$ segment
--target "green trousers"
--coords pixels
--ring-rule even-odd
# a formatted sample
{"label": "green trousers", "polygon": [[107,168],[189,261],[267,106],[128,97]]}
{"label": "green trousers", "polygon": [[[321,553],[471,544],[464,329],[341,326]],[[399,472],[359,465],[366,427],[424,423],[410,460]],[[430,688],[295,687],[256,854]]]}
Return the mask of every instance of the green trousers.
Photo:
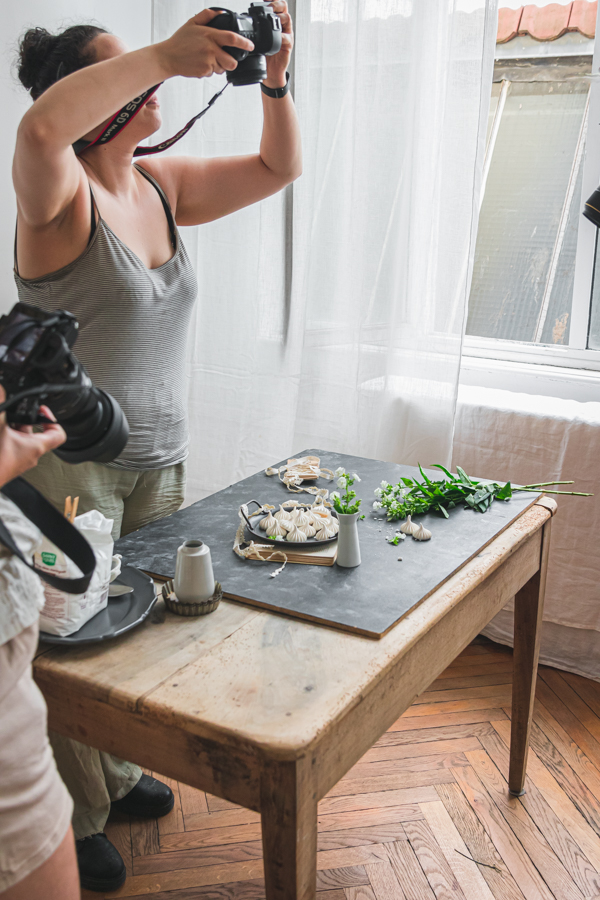
{"label": "green trousers", "polygon": [[[66,496],[80,496],[78,514],[95,508],[114,521],[113,535],[115,539],[177,510],[183,502],[185,486],[185,463],[162,469],[134,471],[113,468],[94,462],[69,465],[51,453],[43,457],[36,468],[26,473],[25,478],[62,512]],[[76,840],[103,831],[110,809],[110,803],[125,796],[138,782],[143,772],[138,766],[53,732],[49,732],[58,770],[74,801],[73,826]]]}

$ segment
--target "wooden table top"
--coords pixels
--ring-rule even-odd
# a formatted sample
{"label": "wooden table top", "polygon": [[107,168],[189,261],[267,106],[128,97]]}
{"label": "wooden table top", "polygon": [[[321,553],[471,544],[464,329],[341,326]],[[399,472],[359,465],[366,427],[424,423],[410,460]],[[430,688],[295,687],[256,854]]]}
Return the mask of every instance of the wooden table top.
{"label": "wooden table top", "polygon": [[187,619],[169,614],[160,599],[149,621],[113,642],[68,649],[42,646],[35,662],[36,676],[43,682],[49,679],[83,699],[88,698],[134,713],[163,726],[175,724],[201,737],[267,751],[280,759],[295,758],[320,737],[328,727],[359,702],[384,677],[386,670],[481,584],[494,584],[494,572],[514,570],[521,584],[533,575],[539,564],[533,544],[540,543],[540,530],[551,514],[553,502],[543,498],[420,605],[408,613],[380,642],[223,600],[216,612],[204,617]]}

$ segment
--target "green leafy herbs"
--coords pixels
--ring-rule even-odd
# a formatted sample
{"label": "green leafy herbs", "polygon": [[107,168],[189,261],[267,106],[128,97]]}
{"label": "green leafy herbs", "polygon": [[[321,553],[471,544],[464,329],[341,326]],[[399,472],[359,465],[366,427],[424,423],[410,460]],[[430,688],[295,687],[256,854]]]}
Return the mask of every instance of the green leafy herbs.
{"label": "green leafy herbs", "polygon": [[396,533],[396,535],[387,539],[387,542],[392,545],[397,546],[403,539],[404,541],[404,536],[398,533]]}
{"label": "green leafy herbs", "polygon": [[[458,465],[455,476],[442,465],[437,464],[432,467],[440,469],[447,477],[439,481],[430,479],[419,465],[422,480],[402,477],[399,483],[394,486],[382,480],[380,487],[375,490],[376,500],[373,505],[374,509],[386,509],[388,522],[432,511],[441,513],[444,517],[449,518],[448,511],[461,504],[481,513],[488,511],[494,501],[509,501],[515,491],[528,491],[589,496],[593,495],[569,491],[543,490],[549,486],[556,485],[572,484],[572,481],[549,482],[526,485],[512,488],[510,481],[505,484],[483,482],[470,478]],[[398,543],[393,538],[389,543]]]}

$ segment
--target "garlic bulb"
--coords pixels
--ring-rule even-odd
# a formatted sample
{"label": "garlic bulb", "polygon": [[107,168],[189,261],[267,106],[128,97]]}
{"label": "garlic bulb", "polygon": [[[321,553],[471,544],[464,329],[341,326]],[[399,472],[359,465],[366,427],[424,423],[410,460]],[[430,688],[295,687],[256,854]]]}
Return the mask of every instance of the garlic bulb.
{"label": "garlic bulb", "polygon": [[413,538],[418,541],[426,541],[432,538],[432,533],[421,524],[418,526],[416,526],[416,530],[413,531]]}
{"label": "garlic bulb", "polygon": [[269,510],[267,515],[262,518],[259,523],[259,528],[264,531],[267,531],[267,528],[273,527],[273,523],[277,521],[273,516],[271,511]]}
{"label": "garlic bulb", "polygon": [[267,537],[282,537],[286,535],[286,529],[284,523],[280,522],[272,516],[272,525],[267,526],[266,533]]}
{"label": "garlic bulb", "polygon": [[407,515],[407,521],[399,528],[400,532],[409,535],[414,535],[415,531],[422,527],[417,525],[411,521],[411,515]]}
{"label": "garlic bulb", "polygon": [[298,543],[307,541],[307,537],[305,533],[299,529],[295,523],[292,523],[291,528],[289,528],[286,539],[290,542],[298,542]]}
{"label": "garlic bulb", "polygon": [[280,522],[289,521],[291,520],[291,516],[289,512],[284,509],[282,505],[280,505],[279,510],[275,513],[273,517]]}

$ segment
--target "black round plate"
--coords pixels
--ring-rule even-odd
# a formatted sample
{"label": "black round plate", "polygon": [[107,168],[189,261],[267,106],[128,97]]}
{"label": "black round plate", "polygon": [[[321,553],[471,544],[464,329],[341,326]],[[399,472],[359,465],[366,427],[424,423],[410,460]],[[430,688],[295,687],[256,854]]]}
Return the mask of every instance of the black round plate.
{"label": "black round plate", "polygon": [[[267,537],[264,532],[259,527],[259,522],[266,516],[256,516],[256,524],[251,527],[246,526],[247,531],[251,533],[254,538],[259,540],[262,544],[272,544],[279,549],[286,546],[295,550],[310,547],[321,547],[329,544],[338,539],[337,534],[327,540],[319,541],[314,538],[308,538],[306,542],[297,543],[285,541],[274,541]],[[337,518],[336,510],[330,510],[331,515]],[[306,510],[307,507],[301,507]]]}
{"label": "black round plate", "polygon": [[107,606],[89,620],[77,631],[67,636],[60,636],[39,632],[40,640],[50,644],[69,646],[75,646],[109,640],[127,632],[143,622],[149,614],[157,599],[153,579],[133,566],[124,566],[121,573],[114,583],[134,587],[133,592],[117,597],[109,597]]}

